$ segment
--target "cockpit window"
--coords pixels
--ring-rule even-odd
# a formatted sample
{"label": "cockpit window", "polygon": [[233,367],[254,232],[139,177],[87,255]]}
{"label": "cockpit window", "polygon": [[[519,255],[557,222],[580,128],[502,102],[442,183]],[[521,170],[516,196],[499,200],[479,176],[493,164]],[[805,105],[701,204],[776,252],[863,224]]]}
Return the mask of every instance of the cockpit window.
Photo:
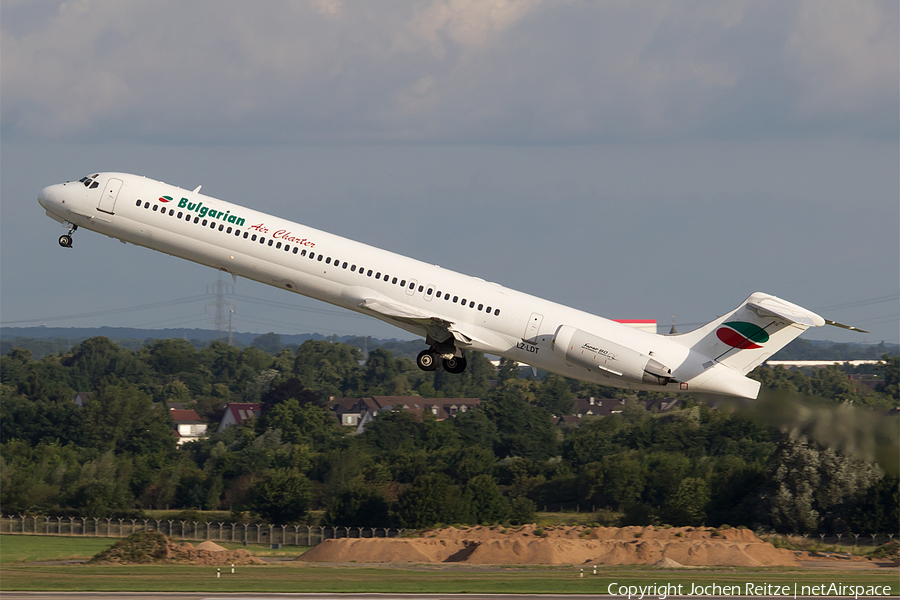
{"label": "cockpit window", "polygon": [[99,174],[95,174],[89,177],[83,177],[78,181],[83,183],[86,188],[93,189],[99,187],[99,183],[94,180],[99,176]]}

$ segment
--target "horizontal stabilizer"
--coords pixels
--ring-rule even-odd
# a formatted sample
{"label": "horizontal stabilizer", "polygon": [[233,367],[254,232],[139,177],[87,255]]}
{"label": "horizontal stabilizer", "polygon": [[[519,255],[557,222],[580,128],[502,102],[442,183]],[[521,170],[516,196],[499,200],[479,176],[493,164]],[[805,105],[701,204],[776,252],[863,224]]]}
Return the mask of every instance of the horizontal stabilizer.
{"label": "horizontal stabilizer", "polygon": [[870,333],[869,331],[863,330],[854,326],[852,326],[836,322],[836,321],[826,319],[825,322],[828,325],[846,329],[851,331],[855,331],[861,333]]}

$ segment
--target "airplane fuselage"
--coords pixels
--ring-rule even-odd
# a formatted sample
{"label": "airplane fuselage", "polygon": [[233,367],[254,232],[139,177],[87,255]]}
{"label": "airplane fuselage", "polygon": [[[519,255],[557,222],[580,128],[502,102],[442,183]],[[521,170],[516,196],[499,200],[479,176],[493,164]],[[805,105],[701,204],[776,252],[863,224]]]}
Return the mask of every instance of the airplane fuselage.
{"label": "airplane fuselage", "polygon": [[[50,186],[42,190],[38,200],[53,219],[155,250],[374,317],[425,338],[438,358],[461,357],[467,349],[490,353],[581,380],[630,389],[662,391],[709,391],[756,397],[751,389],[703,385],[713,379],[689,347],[672,337],[658,335],[479,279],[218,199],[140,176],[120,173],[100,173],[80,181]],[[561,348],[564,339],[579,347]]]}

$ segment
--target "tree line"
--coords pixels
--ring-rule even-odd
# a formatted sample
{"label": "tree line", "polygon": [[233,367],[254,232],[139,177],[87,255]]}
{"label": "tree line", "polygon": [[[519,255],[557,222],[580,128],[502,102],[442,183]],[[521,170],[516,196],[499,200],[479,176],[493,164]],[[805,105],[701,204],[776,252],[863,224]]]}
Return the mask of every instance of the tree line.
{"label": "tree line", "polygon": [[[36,360],[26,350],[14,349],[0,359],[0,504],[4,512],[107,517],[160,508],[232,511],[234,520],[261,519],[275,524],[308,522],[311,510],[323,510],[322,524],[375,527],[424,527],[440,523],[522,523],[532,520],[538,507],[563,505],[598,510],[597,519],[605,524],[732,525],[801,533],[881,533],[895,530],[900,502],[896,466],[816,435],[821,428],[787,430],[747,412],[713,409],[688,397],[679,409],[660,413],[646,411],[646,393],[628,396],[619,414],[582,418],[577,425],[555,426],[550,415],[571,414],[577,397],[623,398],[623,391],[548,374],[537,378],[504,360],[497,371],[482,355],[471,355],[466,373],[421,372],[410,359],[378,347],[366,355],[348,344],[311,341],[271,353],[252,345],[241,350],[217,341],[200,349],[181,339],[158,340],[132,351],[99,337]],[[898,359],[887,356],[875,391],[855,388],[842,370],[832,366],[808,373],[762,368],[753,373],[766,389],[793,396],[817,396],[827,410],[848,406],[887,407],[897,403]],[[329,398],[414,394],[426,397],[480,397],[482,405],[443,422],[402,411],[382,412],[359,436],[342,427],[326,407]],[[215,427],[227,402],[261,402],[261,417],[178,448],[167,405],[185,402]],[[82,408],[72,403],[77,392],[92,392]],[[889,432],[881,444],[897,444]]]}

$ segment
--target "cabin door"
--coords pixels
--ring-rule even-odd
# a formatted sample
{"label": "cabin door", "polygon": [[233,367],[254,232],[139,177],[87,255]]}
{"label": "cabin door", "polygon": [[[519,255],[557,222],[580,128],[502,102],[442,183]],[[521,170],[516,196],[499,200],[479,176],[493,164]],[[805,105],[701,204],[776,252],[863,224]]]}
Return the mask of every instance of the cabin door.
{"label": "cabin door", "polygon": [[115,178],[110,178],[103,190],[98,207],[98,210],[111,214],[114,214],[114,209],[117,197],[123,183],[122,180]]}

